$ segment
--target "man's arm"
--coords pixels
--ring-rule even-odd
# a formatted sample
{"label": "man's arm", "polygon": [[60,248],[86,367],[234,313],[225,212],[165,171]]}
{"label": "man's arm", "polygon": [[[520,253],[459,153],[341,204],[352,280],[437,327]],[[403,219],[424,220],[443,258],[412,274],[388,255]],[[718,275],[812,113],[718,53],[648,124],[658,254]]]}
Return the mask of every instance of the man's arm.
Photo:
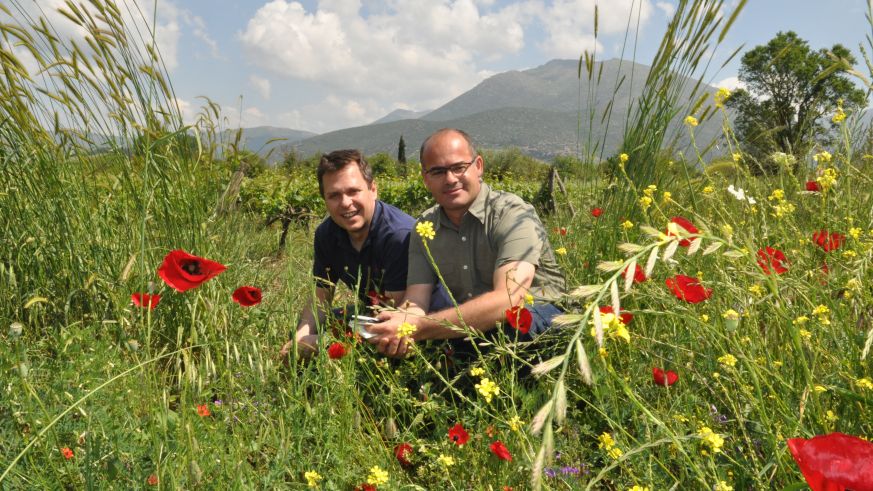
{"label": "man's arm", "polygon": [[[410,302],[405,310],[383,313],[378,316],[383,322],[370,326],[370,331],[379,335],[369,340],[376,345],[380,352],[388,356],[405,356],[409,344],[397,337],[398,328],[403,321],[416,325],[416,330],[412,335],[413,340],[444,339],[463,337],[467,335],[460,327],[462,323],[474,329],[484,332],[494,328],[497,322],[504,320],[506,309],[519,304],[532,283],[535,271],[535,265],[522,261],[515,261],[503,265],[494,272],[493,281],[494,287],[492,291],[487,292],[459,305],[457,309],[451,308],[425,315],[425,307],[429,304],[432,285],[410,285],[407,289],[405,302]],[[457,327],[453,329],[445,326],[447,323]]]}
{"label": "man's arm", "polygon": [[295,336],[295,340],[289,340],[282,348],[280,354],[283,358],[287,356],[296,341],[298,354],[303,357],[308,357],[317,351],[317,347],[318,335],[316,327],[324,322],[326,318],[326,310],[332,300],[333,292],[330,288],[316,287],[315,292],[315,298],[310,300],[306,305],[301,313]]}

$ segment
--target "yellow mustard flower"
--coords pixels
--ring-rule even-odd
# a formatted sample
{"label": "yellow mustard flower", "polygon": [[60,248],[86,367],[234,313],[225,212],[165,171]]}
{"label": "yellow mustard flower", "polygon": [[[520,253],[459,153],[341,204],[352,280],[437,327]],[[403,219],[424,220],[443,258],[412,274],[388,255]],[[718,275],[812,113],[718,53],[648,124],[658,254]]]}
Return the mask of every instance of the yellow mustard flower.
{"label": "yellow mustard flower", "polygon": [[821,385],[815,385],[813,389],[815,393],[822,393],[827,391],[828,390],[825,386]]}
{"label": "yellow mustard flower", "polygon": [[827,421],[832,423],[837,421],[839,419],[837,415],[831,410],[827,410],[825,416],[825,418]]}
{"label": "yellow mustard flower", "polygon": [[784,198],[784,190],[780,189],[774,189],[768,198],[768,200],[775,201],[782,201]]}
{"label": "yellow mustard flower", "polygon": [[726,366],[733,367],[737,364],[737,359],[731,354],[725,354],[717,359],[718,362]]}
{"label": "yellow mustard flower", "polygon": [[834,116],[833,114],[832,119],[833,123],[840,123],[846,119],[846,114],[841,106],[838,106],[835,111]]}
{"label": "yellow mustard flower", "polygon": [[701,314],[700,316],[700,320],[705,323],[709,321],[709,316],[706,314]]}
{"label": "yellow mustard flower", "polygon": [[698,435],[705,444],[709,446],[713,453],[719,453],[724,443],[724,439],[718,434],[714,432],[707,426],[702,426],[698,431]]}
{"label": "yellow mustard flower", "polygon": [[598,436],[598,448],[602,448],[607,449],[611,448],[615,446],[615,442],[610,433],[605,432]]}
{"label": "yellow mustard flower", "polygon": [[485,370],[483,368],[479,367],[475,367],[471,369],[470,374],[473,376],[480,376],[485,374]]}
{"label": "yellow mustard flower", "polygon": [[628,491],[651,491],[649,487],[645,486],[638,485],[634,485],[634,486],[628,489]]}
{"label": "yellow mustard flower", "polygon": [[376,486],[383,486],[389,482],[389,476],[388,472],[382,469],[378,466],[373,466],[369,471],[367,479],[367,483]]}
{"label": "yellow mustard flower", "polygon": [[715,106],[718,108],[723,108],[725,103],[730,96],[731,92],[728,88],[722,87],[713,95]]}
{"label": "yellow mustard flower", "polygon": [[304,476],[307,482],[307,486],[310,488],[319,488],[319,482],[324,478],[320,474],[315,471],[305,471]]}
{"label": "yellow mustard flower", "polygon": [[621,225],[623,229],[628,230],[634,227],[634,223],[628,220],[625,220]]}
{"label": "yellow mustard flower", "polygon": [[794,325],[799,326],[806,324],[809,320],[809,317],[805,316],[800,316],[795,319],[792,322]]}
{"label": "yellow mustard flower", "polygon": [[858,379],[856,382],[859,387],[864,389],[873,390],[873,380],[872,382],[870,378],[865,377],[865,378]]}
{"label": "yellow mustard flower", "polygon": [[723,311],[722,317],[727,320],[738,320],[739,318],[739,313],[733,309],[729,309],[724,312]]}
{"label": "yellow mustard flower", "polygon": [[812,337],[812,333],[809,331],[805,329],[801,328],[798,332],[801,337],[808,340]]}
{"label": "yellow mustard flower", "polygon": [[621,164],[625,164],[629,159],[629,158],[628,154],[624,153],[622,153],[619,155],[619,159]]}
{"label": "yellow mustard flower", "polygon": [[651,197],[647,196],[643,196],[639,199],[639,203],[642,209],[644,210],[648,209],[651,205],[653,201]]}
{"label": "yellow mustard flower", "polygon": [[515,432],[519,432],[524,423],[517,415],[514,415],[508,422],[508,424],[511,430]]}
{"label": "yellow mustard flower", "polygon": [[667,202],[671,201],[672,199],[672,193],[668,191],[664,191],[662,197],[662,201]]}
{"label": "yellow mustard flower", "polygon": [[534,297],[530,293],[526,293],[524,296],[524,298],[525,304],[529,305],[533,305],[534,303]]}
{"label": "yellow mustard flower", "polygon": [[499,394],[500,390],[498,385],[494,382],[488,378],[482,378],[479,383],[475,384],[475,387],[478,391],[483,397],[487,403],[491,402],[493,397]]}
{"label": "yellow mustard flower", "polygon": [[823,151],[813,155],[813,160],[818,163],[829,163],[832,159],[832,155],[827,151]]}
{"label": "yellow mustard flower", "polygon": [[417,328],[416,326],[408,322],[403,322],[398,328],[396,335],[399,338],[407,337],[411,335],[416,332]]}
{"label": "yellow mustard flower", "polygon": [[644,195],[652,198],[657,190],[657,186],[653,184],[649,184],[646,189],[643,190]]}
{"label": "yellow mustard flower", "polygon": [[763,296],[764,292],[765,292],[763,287],[759,284],[751,285],[748,289],[749,292],[758,296]]}
{"label": "yellow mustard flower", "polygon": [[607,450],[607,455],[613,459],[617,460],[618,459],[623,455],[623,451],[618,447],[613,447]]}
{"label": "yellow mustard flower", "polygon": [[691,127],[695,127],[698,126],[698,121],[696,117],[689,115],[690,116],[686,116],[685,121],[684,119],[685,124]]}
{"label": "yellow mustard flower", "polygon": [[702,191],[705,194],[710,194],[714,192],[714,190],[713,186],[705,186]]}
{"label": "yellow mustard flower", "polygon": [[742,159],[742,154],[739,152],[735,152],[731,154],[733,162],[735,163],[739,163]]}
{"label": "yellow mustard flower", "polygon": [[453,457],[442,454],[440,454],[437,459],[438,463],[439,463],[445,467],[450,467],[454,465],[455,465],[455,461]]}
{"label": "yellow mustard flower", "polygon": [[565,247],[560,247],[554,250],[557,255],[563,256],[566,255],[568,251],[567,250]]}
{"label": "yellow mustard flower", "polygon": [[853,227],[849,229],[848,233],[853,239],[858,240],[863,232],[864,231],[860,228],[856,227]]}
{"label": "yellow mustard flower", "polygon": [[835,169],[831,168],[826,168],[816,179],[823,191],[827,191],[834,186],[837,180],[837,173]]}
{"label": "yellow mustard flower", "polygon": [[722,480],[720,480],[717,484],[713,486],[713,491],[732,491],[734,490],[733,486],[729,485],[726,481]]}
{"label": "yellow mustard flower", "polygon": [[423,221],[416,224],[416,231],[421,237],[425,239],[432,240],[435,238],[435,232],[433,227],[433,223],[429,221]]}

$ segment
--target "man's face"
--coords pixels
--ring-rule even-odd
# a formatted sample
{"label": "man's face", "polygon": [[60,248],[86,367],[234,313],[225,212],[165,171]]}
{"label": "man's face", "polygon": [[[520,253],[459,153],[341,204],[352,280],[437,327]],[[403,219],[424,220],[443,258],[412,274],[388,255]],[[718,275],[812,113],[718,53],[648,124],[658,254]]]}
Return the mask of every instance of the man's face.
{"label": "man's face", "polygon": [[467,211],[479,193],[484,164],[481,156],[473,157],[465,140],[461,135],[453,132],[437,134],[429,141],[423,156],[423,166],[422,170],[425,185],[432,194],[437,202],[449,213],[458,213],[462,214]]}
{"label": "man's face", "polygon": [[354,238],[366,237],[373,217],[377,195],[376,182],[368,185],[356,163],[351,162],[338,171],[325,173],[322,181],[323,185],[325,202],[330,216],[336,224],[347,231]]}

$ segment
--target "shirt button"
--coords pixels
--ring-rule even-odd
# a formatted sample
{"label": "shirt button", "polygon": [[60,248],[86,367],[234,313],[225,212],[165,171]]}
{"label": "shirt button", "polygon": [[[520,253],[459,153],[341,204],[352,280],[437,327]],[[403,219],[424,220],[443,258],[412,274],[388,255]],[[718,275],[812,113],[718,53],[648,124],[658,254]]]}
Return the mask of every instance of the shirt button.
{"label": "shirt button", "polygon": [[462,235],[461,240],[465,242],[467,240],[466,237],[467,236],[463,236]]}
{"label": "shirt button", "polygon": [[468,266],[467,265],[463,265],[463,269],[466,270],[468,269]]}

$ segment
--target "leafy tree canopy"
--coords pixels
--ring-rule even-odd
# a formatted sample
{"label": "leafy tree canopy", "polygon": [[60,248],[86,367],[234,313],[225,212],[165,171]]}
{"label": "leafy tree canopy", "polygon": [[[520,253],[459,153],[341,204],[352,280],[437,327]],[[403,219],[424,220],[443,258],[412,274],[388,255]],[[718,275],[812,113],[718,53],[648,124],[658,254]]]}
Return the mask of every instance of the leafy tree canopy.
{"label": "leafy tree canopy", "polygon": [[829,49],[812,50],[806,41],[798,37],[796,33],[790,31],[779,33],[765,45],[755,47],[743,56],[738,78],[747,88],[734,91],[726,104],[737,111],[736,126],[738,136],[746,152],[764,165],[758,170],[775,171],[773,163],[767,164],[767,156],[776,151],[803,156],[814,143],[827,144],[835,124],[831,119],[840,104],[848,112],[865,104],[865,94],[846,77],[855,60],[850,51],[838,43]]}

